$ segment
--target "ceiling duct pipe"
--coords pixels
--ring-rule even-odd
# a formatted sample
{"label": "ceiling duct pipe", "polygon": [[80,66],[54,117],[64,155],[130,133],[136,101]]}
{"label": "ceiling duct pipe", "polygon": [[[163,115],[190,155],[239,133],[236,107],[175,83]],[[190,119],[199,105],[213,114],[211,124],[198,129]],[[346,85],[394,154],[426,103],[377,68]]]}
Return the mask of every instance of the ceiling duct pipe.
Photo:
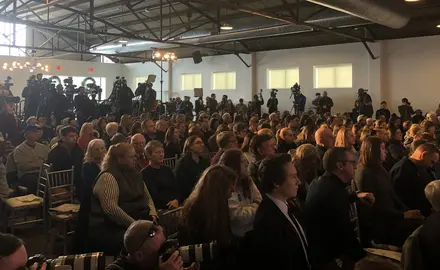
{"label": "ceiling duct pipe", "polygon": [[[195,36],[190,34],[186,37],[184,36],[180,39],[175,39],[182,43],[191,44],[209,44],[254,39],[269,37],[282,36],[310,32],[314,31],[311,27],[292,24],[283,24],[281,25],[275,25],[266,27],[246,29],[225,33],[213,35]],[[308,23],[333,28],[341,28],[355,26],[367,25],[372,23],[361,19],[346,15],[330,17],[306,21]]]}
{"label": "ceiling duct pipe", "polygon": [[309,2],[342,12],[389,27],[394,29],[398,29],[402,28],[408,24],[410,17],[398,11],[402,5],[390,4],[385,3],[390,1],[380,0],[306,0]]}

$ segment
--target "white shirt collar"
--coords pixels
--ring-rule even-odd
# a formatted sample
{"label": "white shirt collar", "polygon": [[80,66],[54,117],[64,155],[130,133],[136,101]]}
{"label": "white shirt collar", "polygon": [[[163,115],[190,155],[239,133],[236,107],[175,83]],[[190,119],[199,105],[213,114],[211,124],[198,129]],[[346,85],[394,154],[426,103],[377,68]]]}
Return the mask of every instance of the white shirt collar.
{"label": "white shirt collar", "polygon": [[266,193],[266,194],[277,206],[284,214],[288,214],[288,206],[286,201],[283,201],[270,195],[271,194]]}

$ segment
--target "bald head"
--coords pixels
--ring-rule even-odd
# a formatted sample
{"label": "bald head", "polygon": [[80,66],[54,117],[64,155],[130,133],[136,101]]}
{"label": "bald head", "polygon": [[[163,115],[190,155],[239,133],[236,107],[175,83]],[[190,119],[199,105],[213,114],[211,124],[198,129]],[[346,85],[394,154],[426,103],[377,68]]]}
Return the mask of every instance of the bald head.
{"label": "bald head", "polygon": [[332,131],[328,128],[324,126],[322,126],[316,131],[315,136],[315,138],[316,144],[321,146],[325,148],[326,149],[330,149],[334,147],[334,139]]}
{"label": "bald head", "polygon": [[372,127],[374,124],[374,122],[372,118],[367,118],[366,121],[366,125],[370,127]]}
{"label": "bald head", "polygon": [[425,191],[425,195],[426,197],[433,207],[433,208],[436,212],[440,211],[440,180],[437,180],[430,182],[426,187],[424,191]]}
{"label": "bald head", "polygon": [[124,246],[129,254],[133,254],[135,252],[139,250],[139,248],[144,240],[150,236],[150,230],[153,226],[153,223],[150,221],[143,220],[139,220],[132,223],[127,230],[124,235]]}
{"label": "bald head", "polygon": [[426,168],[434,165],[434,164],[439,162],[439,150],[434,144],[430,143],[426,143],[419,145],[411,155],[410,158],[413,162],[415,162],[417,166]]}

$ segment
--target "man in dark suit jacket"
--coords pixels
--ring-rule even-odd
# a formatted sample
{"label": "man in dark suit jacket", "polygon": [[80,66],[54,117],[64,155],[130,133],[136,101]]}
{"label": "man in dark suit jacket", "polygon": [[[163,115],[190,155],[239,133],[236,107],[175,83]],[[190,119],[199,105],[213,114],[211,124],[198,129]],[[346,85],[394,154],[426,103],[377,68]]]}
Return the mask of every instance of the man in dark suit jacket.
{"label": "man in dark suit jacket", "polygon": [[359,198],[374,203],[374,196],[370,193],[361,193],[349,195],[347,191],[347,185],[353,179],[357,161],[357,157],[352,153],[350,149],[339,147],[327,150],[324,156],[323,162],[326,173],[318,179],[313,181],[309,188],[306,199],[304,210],[306,221],[306,228],[308,233],[310,245],[310,252],[312,264],[315,269],[354,269],[354,264],[366,255],[357,237],[350,216],[350,204]]}
{"label": "man in dark suit jacket", "polygon": [[276,264],[276,269],[291,270],[310,270],[308,254],[308,244],[305,232],[297,216],[296,217],[287,202],[290,199],[296,197],[299,181],[295,167],[291,162],[290,155],[284,154],[272,158],[263,160],[259,168],[259,176],[261,180],[261,189],[264,193],[263,200],[258,209],[255,218],[254,229],[246,235],[245,242],[244,253],[249,256],[240,257],[243,263],[240,269],[273,269]]}

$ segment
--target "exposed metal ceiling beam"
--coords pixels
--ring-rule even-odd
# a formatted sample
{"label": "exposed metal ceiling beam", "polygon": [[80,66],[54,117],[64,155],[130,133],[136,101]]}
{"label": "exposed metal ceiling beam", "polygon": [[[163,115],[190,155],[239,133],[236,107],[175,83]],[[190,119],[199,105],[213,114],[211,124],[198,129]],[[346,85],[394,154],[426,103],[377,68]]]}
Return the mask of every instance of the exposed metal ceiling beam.
{"label": "exposed metal ceiling beam", "polygon": [[[40,3],[26,8],[25,10],[21,10],[21,8],[18,8],[17,15],[18,16],[24,14],[25,14],[29,11],[32,11],[43,10],[45,11],[41,14],[37,14],[40,15],[42,15],[46,13],[47,13],[48,8],[56,4],[66,2],[63,0],[53,0],[46,4],[47,3],[43,0],[44,1],[34,1]],[[69,3],[70,6],[73,6],[89,2],[89,0],[79,0]]]}
{"label": "exposed metal ceiling beam", "polygon": [[148,41],[160,43],[165,44],[170,44],[178,46],[200,48],[228,53],[237,53],[236,50],[223,49],[219,48],[214,48],[209,46],[188,44],[172,41],[166,41],[143,37],[139,36],[129,33],[125,33],[99,32],[95,30],[87,29],[83,29],[46,24],[25,20],[20,19],[12,16],[2,15],[0,13],[0,21],[21,24],[37,28],[55,30],[55,31],[60,30],[72,32],[83,33],[93,35],[101,34],[104,35],[129,39],[134,39],[144,41]]}
{"label": "exposed metal ceiling beam", "polygon": [[218,19],[216,19],[205,12],[199,8],[193,5],[187,1],[183,1],[185,0],[179,2],[183,3],[182,4],[186,6],[200,14],[207,18],[209,21],[217,25],[221,24],[220,23]]}
{"label": "exposed metal ceiling beam", "polygon": [[125,4],[127,7],[132,13],[142,24],[153,36],[154,37],[157,39],[159,39],[159,38],[151,29],[140,17],[136,12],[134,12],[132,5],[129,3],[125,3]]}
{"label": "exposed metal ceiling beam", "polygon": [[229,4],[223,1],[219,0],[211,1],[202,0],[198,0],[194,2],[205,3],[203,4],[212,5],[228,9],[250,14],[287,23],[305,26],[325,32],[354,40],[360,42],[369,41],[373,42],[371,39],[359,37],[338,31],[333,29],[304,22],[300,22],[290,17],[282,17],[279,15],[268,12],[256,10],[251,9],[236,5]]}

